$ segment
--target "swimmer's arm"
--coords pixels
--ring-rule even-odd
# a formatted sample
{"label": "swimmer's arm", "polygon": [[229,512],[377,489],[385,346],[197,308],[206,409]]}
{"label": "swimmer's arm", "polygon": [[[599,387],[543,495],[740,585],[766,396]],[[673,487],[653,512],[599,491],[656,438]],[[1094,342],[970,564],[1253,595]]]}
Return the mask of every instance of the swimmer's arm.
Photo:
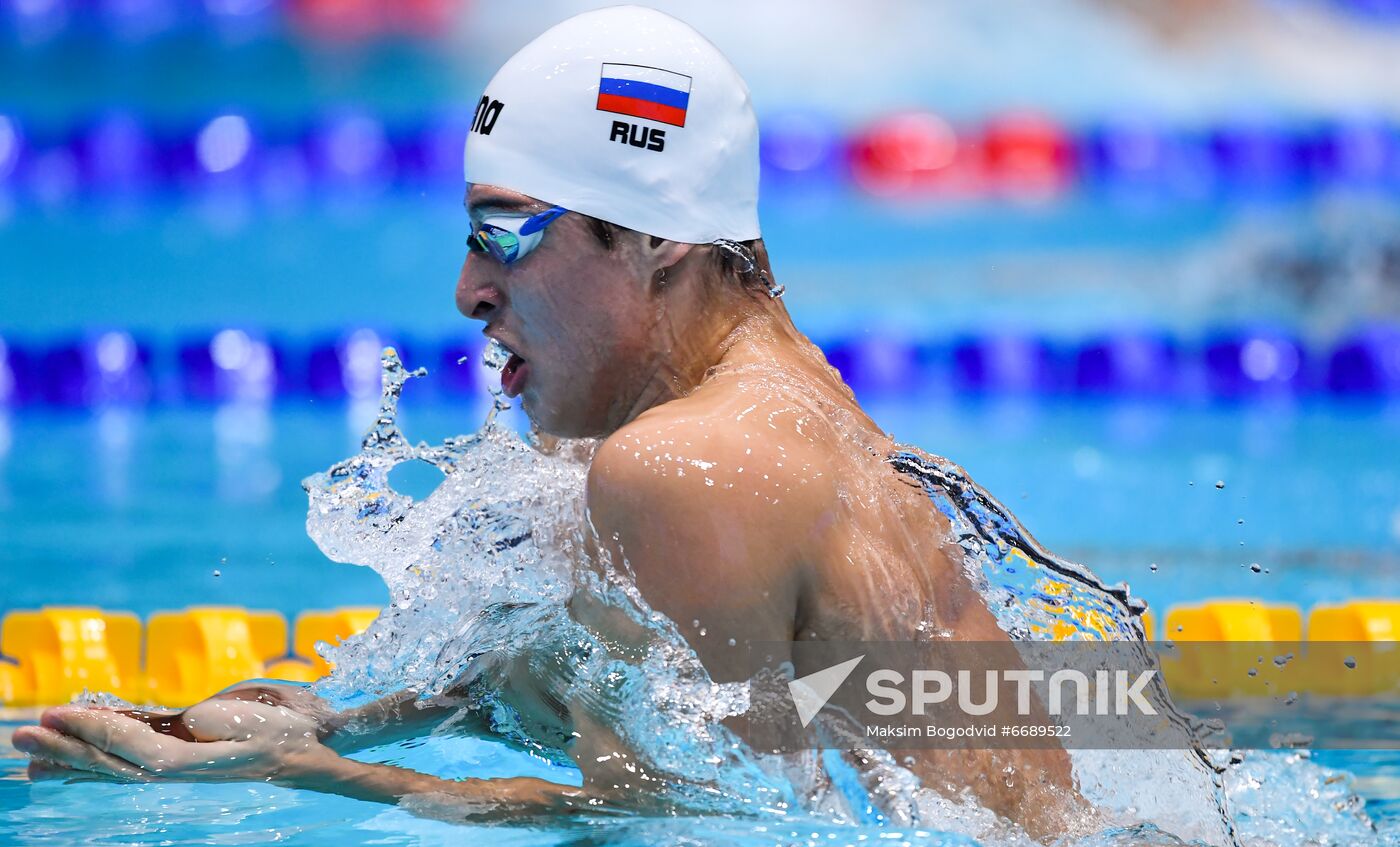
{"label": "swimmer's arm", "polygon": [[326,750],[318,756],[305,757],[283,773],[278,781],[288,786],[367,801],[394,804],[408,799],[410,803],[424,809],[431,807],[435,814],[478,820],[504,820],[534,815],[599,810],[599,804],[582,789],[527,777],[449,780],[391,765],[360,762]]}
{"label": "swimmer's arm", "polygon": [[[455,710],[440,706],[420,706],[414,692],[406,691],[395,693],[355,708],[339,711],[305,685],[249,680],[230,687],[207,699],[254,700],[272,705],[281,705],[317,719],[320,724],[320,741],[341,754],[423,736],[449,717],[454,719],[458,731],[467,734],[485,736],[492,734],[484,718],[467,709]],[[169,717],[176,720],[182,712],[171,712]],[[135,710],[139,715],[153,713]]]}
{"label": "swimmer's arm", "polygon": [[352,752],[366,748],[424,736],[428,734],[446,719],[453,718],[458,733],[483,737],[492,735],[485,720],[469,709],[452,709],[441,706],[419,706],[416,693],[404,691],[384,697],[359,707],[332,714],[322,722],[327,734],[322,743],[341,753]]}
{"label": "swimmer's arm", "polygon": [[545,812],[557,812],[587,805],[583,790],[529,778],[451,781],[389,765],[365,763],[343,757],[318,739],[317,719],[290,707],[247,698],[211,698],[186,710],[187,738],[171,737],[137,717],[118,710],[63,706],[46,710],[41,726],[18,727],[12,738],[15,749],[30,756],[42,772],[82,772],[125,781],[144,782],[253,780],[387,804],[421,795],[420,805],[467,818],[501,819]]}

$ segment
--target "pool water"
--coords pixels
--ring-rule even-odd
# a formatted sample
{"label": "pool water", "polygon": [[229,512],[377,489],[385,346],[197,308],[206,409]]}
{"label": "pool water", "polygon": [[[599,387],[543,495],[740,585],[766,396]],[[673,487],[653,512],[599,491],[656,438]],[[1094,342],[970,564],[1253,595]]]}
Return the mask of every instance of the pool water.
{"label": "pool water", "polygon": [[[840,823],[801,814],[782,821],[727,817],[597,819],[547,827],[536,825],[489,826],[434,819],[399,808],[255,783],[124,785],[104,782],[28,781],[24,760],[7,745],[17,720],[0,721],[0,842],[9,845],[183,845],[187,844],[392,845],[457,845],[484,838],[491,844],[733,845],[741,847],[775,844],[850,845],[866,843],[976,845],[976,841],[960,834],[873,824]],[[1239,790],[1256,814],[1236,812],[1236,821],[1247,845],[1271,843],[1250,834],[1275,834],[1273,844],[1400,844],[1400,752],[1318,751],[1311,759],[1334,777],[1304,771],[1301,786],[1285,786],[1282,805],[1247,797],[1252,787],[1245,773]],[[367,761],[389,762],[448,777],[531,776],[577,786],[578,773],[482,739],[436,739],[367,750],[354,756]],[[1373,834],[1343,811],[1341,831],[1324,830],[1330,795],[1343,795],[1348,788],[1365,800],[1365,811],[1376,826]],[[1283,752],[1253,752],[1250,761],[1276,784],[1284,782],[1295,767]],[[1175,840],[1150,841],[1136,834],[1118,840],[1106,835],[1074,844],[1091,845],[1180,844]],[[1277,837],[1276,827],[1301,829],[1310,837]],[[1322,814],[1307,811],[1307,803],[1325,807]]]}
{"label": "pool water", "polygon": [[[1301,604],[1400,593],[1400,463],[1393,461],[1400,420],[1394,408],[1316,403],[1267,407],[971,400],[950,395],[870,398],[870,411],[899,439],[953,457],[1006,503],[1049,548],[1086,562],[1108,580],[1126,580],[1155,608],[1211,596],[1239,595]],[[385,601],[384,587],[373,571],[330,563],[307,538],[301,478],[353,453],[373,410],[328,403],[285,403],[268,407],[157,407],[78,414],[30,410],[7,419],[8,455],[0,469],[0,528],[6,543],[0,589],[7,609],[47,603],[88,603],[143,612],[195,603],[233,603],[285,611]],[[0,844],[245,844],[455,844],[477,837],[496,843],[736,844],[973,843],[965,835],[800,817],[776,821],[724,817],[611,820],[580,825],[481,827],[436,820],[401,809],[255,784],[125,786],[26,781],[23,758],[0,746]],[[1392,751],[1324,751],[1305,769],[1282,753],[1250,753],[1249,764],[1263,774],[1259,797],[1244,773],[1239,823],[1248,843],[1400,843],[1400,756]],[[397,745],[360,754],[448,776],[535,776],[576,784],[578,773],[486,740],[453,738]],[[477,427],[485,404],[414,403],[410,397],[400,420],[411,438],[431,441]],[[1334,806],[1350,790],[1362,797],[1379,831],[1372,836]],[[1084,843],[1125,844],[1166,837],[1135,831]],[[1,740],[33,713],[5,715]],[[425,491],[434,480],[422,477],[405,484]],[[1302,831],[1278,836],[1277,825]]]}
{"label": "pool water", "polygon": [[[1155,609],[1208,597],[1243,596],[1308,605],[1366,596],[1400,596],[1400,406],[1311,403],[1279,407],[969,400],[946,396],[871,399],[867,408],[897,439],[955,460],[1010,509],[1046,547],[1083,563],[1109,581],[1124,580]],[[263,408],[167,407],[82,414],[27,409],[0,422],[10,449],[0,455],[0,605],[7,609],[49,604],[92,604],[142,613],[201,603],[232,603],[294,614],[303,609],[384,602],[383,585],[371,571],[328,562],[305,533],[306,498],[299,480],[353,452],[374,409],[303,400]],[[405,397],[404,426],[411,439],[433,441],[478,427],[486,404],[419,403]],[[410,480],[429,490],[432,479]]]}

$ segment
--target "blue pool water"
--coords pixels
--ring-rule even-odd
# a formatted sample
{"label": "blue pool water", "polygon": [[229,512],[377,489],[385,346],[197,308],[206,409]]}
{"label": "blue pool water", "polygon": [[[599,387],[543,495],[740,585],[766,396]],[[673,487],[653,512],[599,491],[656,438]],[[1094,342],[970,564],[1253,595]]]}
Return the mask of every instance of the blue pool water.
{"label": "blue pool water", "polygon": [[[563,831],[532,826],[484,827],[427,819],[397,808],[256,784],[147,785],[138,786],[98,783],[28,782],[17,759],[0,747],[0,837],[6,845],[221,845],[225,844],[352,845],[460,845],[481,839],[501,845],[606,844],[627,847],[662,844],[759,846],[764,845],[975,845],[965,836],[922,829],[840,825],[802,817],[778,824],[725,817],[611,820]],[[458,740],[450,744],[369,751],[358,758],[392,762],[452,776],[527,775],[573,783],[572,774],[481,741]],[[1380,822],[1374,844],[1400,843],[1395,821],[1400,758],[1371,755],[1365,758],[1337,753],[1315,757],[1326,768],[1350,768],[1364,775],[1350,783],[1373,798],[1366,807]],[[1283,754],[1260,754],[1260,759],[1280,761]],[[1321,839],[1307,843],[1326,844],[1349,843]]]}
{"label": "blue pool water", "polygon": [[[1153,608],[1214,596],[1244,596],[1311,604],[1365,596],[1400,596],[1400,408],[1372,405],[1231,406],[965,400],[943,396],[875,399],[866,405],[896,438],[958,461],[1052,550],[1090,566],[1109,581],[1126,580]],[[89,603],[143,613],[195,603],[233,603],[294,613],[304,608],[382,602],[382,584],[370,570],[329,563],[306,536],[302,478],[352,453],[367,418],[341,403],[302,402],[259,408],[170,407],[85,413],[26,410],[4,419],[9,448],[0,460],[0,537],[5,538],[0,593],[5,609],[52,603]],[[403,416],[410,438],[432,441],[475,428],[485,415],[484,404],[415,404],[410,395]]]}

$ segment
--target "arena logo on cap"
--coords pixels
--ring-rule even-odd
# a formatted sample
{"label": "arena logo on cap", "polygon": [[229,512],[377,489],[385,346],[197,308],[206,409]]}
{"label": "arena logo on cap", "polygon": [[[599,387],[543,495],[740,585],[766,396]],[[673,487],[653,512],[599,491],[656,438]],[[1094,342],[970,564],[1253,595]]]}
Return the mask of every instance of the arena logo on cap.
{"label": "arena logo on cap", "polygon": [[602,111],[684,127],[686,119],[692,80],[689,76],[657,68],[626,64],[603,63],[596,108]]}
{"label": "arena logo on cap", "polygon": [[500,114],[504,107],[502,102],[483,96],[478,104],[470,131],[479,133],[483,135],[490,135]]}

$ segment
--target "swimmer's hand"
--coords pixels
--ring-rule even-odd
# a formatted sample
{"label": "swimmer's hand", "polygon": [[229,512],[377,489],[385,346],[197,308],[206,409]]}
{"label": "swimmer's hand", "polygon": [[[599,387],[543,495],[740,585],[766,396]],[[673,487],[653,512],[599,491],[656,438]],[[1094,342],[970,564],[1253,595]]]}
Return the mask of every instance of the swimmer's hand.
{"label": "swimmer's hand", "polygon": [[222,697],[206,700],[181,712],[121,710],[70,705],[45,710],[39,726],[20,727],[13,735],[12,746],[34,759],[30,771],[33,778],[61,775],[134,781],[199,781],[252,780],[294,784],[301,773],[316,769],[316,762],[339,757],[321,742],[322,722],[311,715],[263,699]]}
{"label": "swimmer's hand", "polygon": [[319,742],[320,721],[294,709],[253,699],[208,699],[178,714],[179,732],[160,732],[149,713],[77,706],[60,706],[45,711],[40,726],[17,728],[11,741],[16,749],[32,757],[31,777],[62,775],[80,779],[102,778],[138,782],[169,781],[262,781],[376,802],[398,803],[422,814],[465,820],[509,820],[571,812],[607,813],[610,809],[582,789],[530,778],[448,780],[389,765],[373,764],[346,758]]}
{"label": "swimmer's hand", "polygon": [[[398,803],[420,814],[463,820],[511,820],[572,812],[605,813],[619,811],[581,789],[530,778],[448,780],[389,765],[366,763],[344,757],[322,742],[343,722],[320,699],[297,687],[248,683],[183,710],[116,709],[66,705],[45,710],[39,726],[19,727],[11,738],[14,749],[31,756],[30,778],[100,779],[137,782],[170,781],[262,781],[376,802]],[[392,721],[393,709],[381,703],[374,716]],[[408,702],[412,698],[386,698],[385,704]]]}

